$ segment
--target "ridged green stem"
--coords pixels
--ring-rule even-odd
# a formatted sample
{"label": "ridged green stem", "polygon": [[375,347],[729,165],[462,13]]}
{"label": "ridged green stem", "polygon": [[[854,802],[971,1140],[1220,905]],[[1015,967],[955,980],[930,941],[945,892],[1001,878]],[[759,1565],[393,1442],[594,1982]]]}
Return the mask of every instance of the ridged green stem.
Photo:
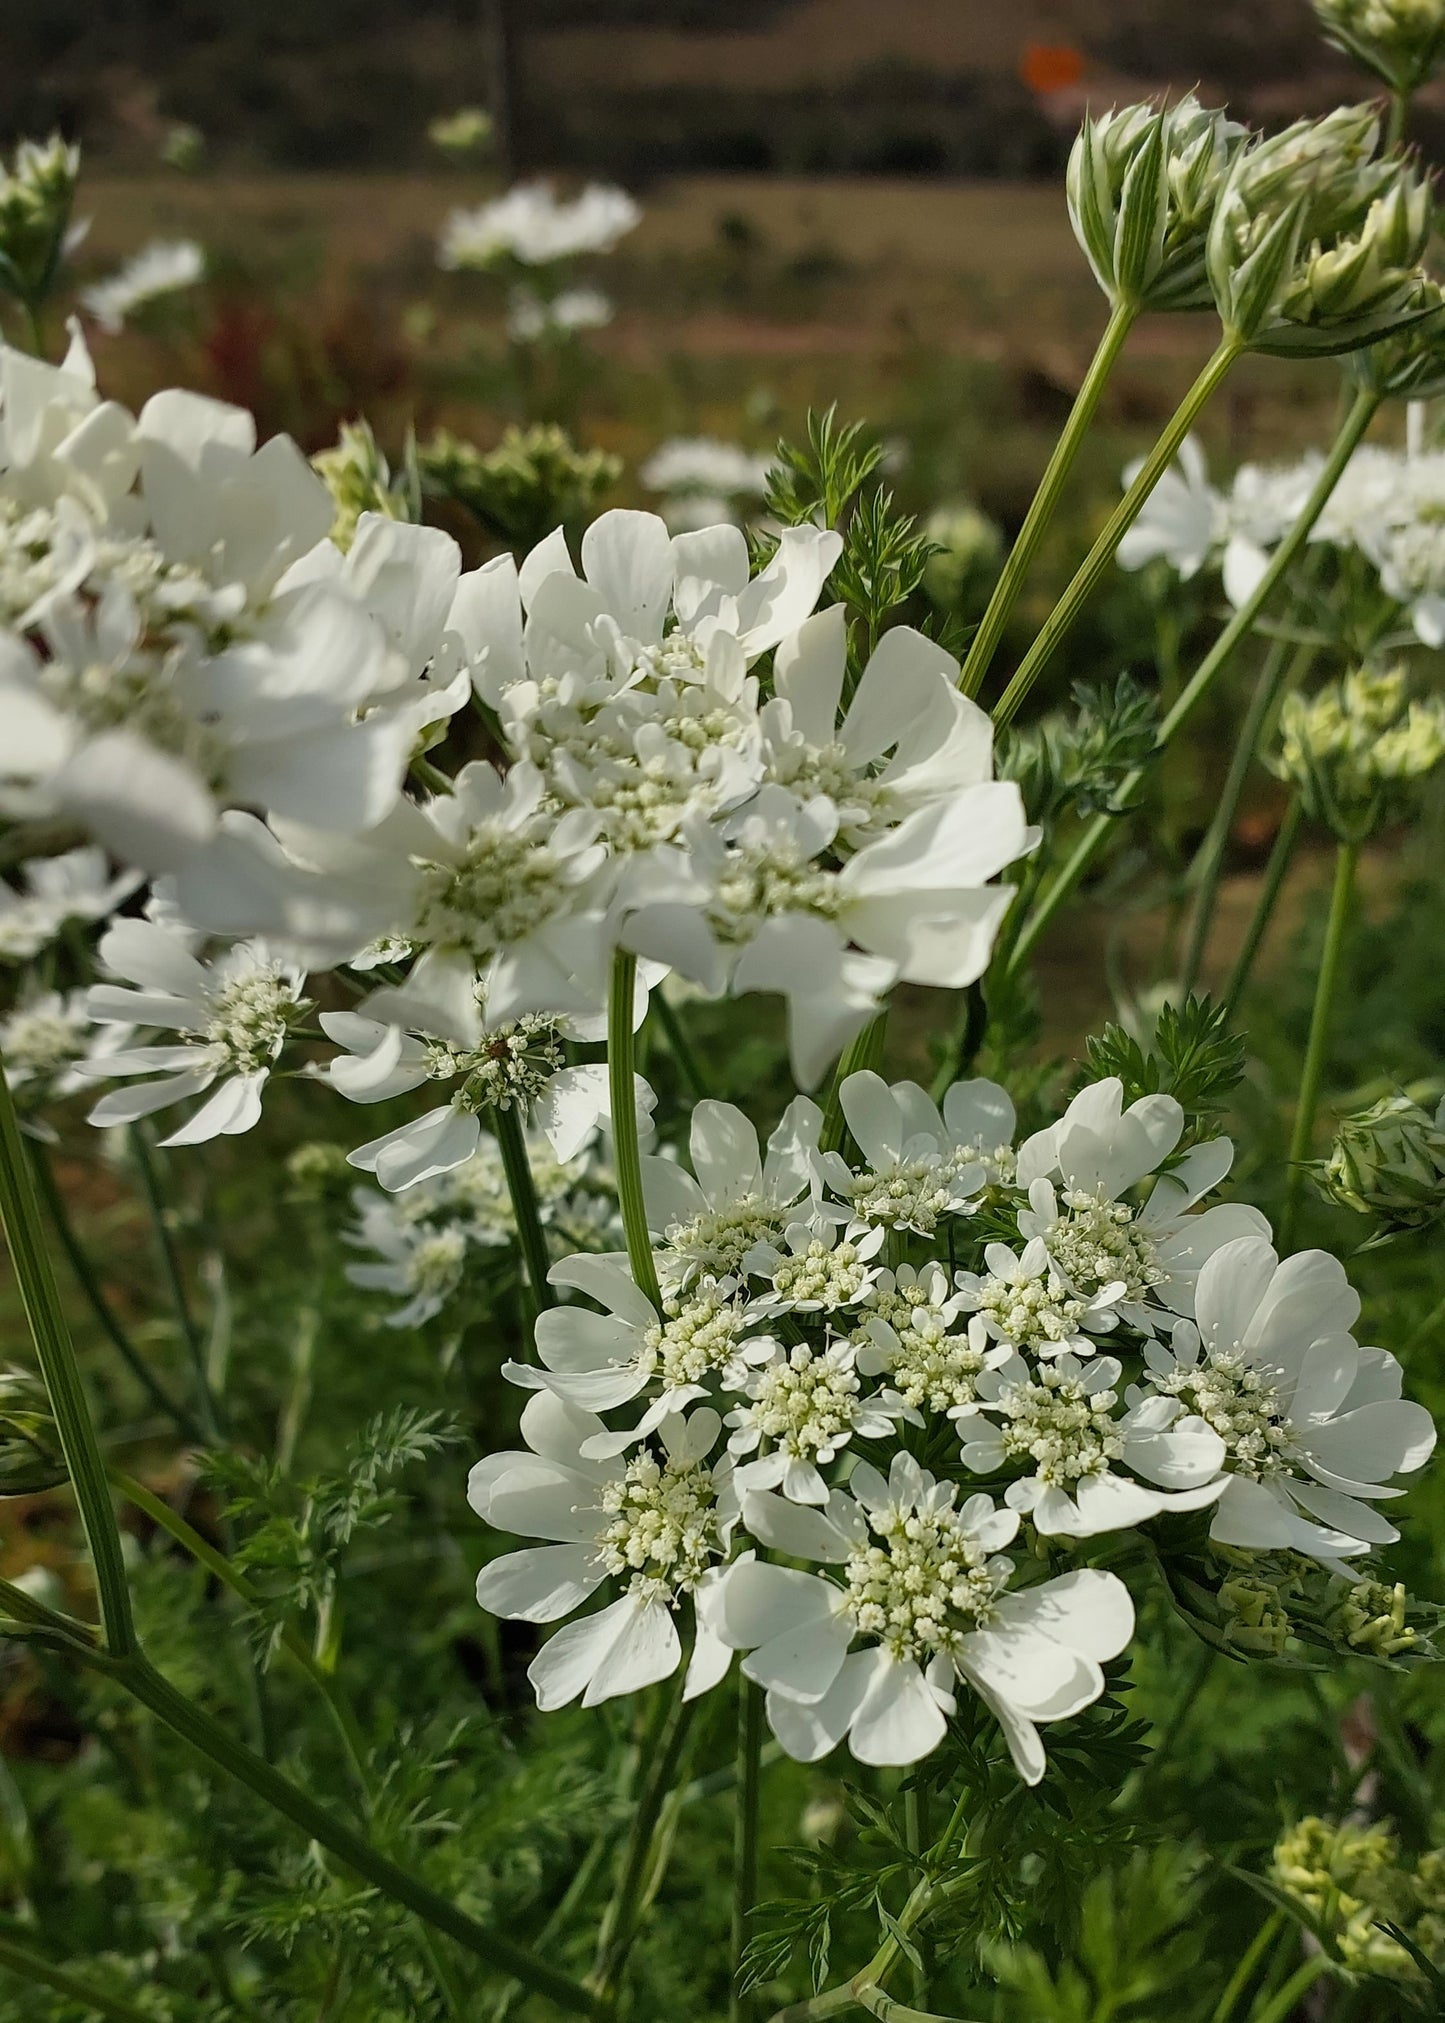
{"label": "ridged green stem", "polygon": [[1121,303],[1114,308],[1016,539],[1004,565],[964,661],[960,681],[962,692],[972,698],[979,693],[1039,546],[1055,514],[1063,489],[1093,420],[1105,386],[1139,313],[1137,305]]}
{"label": "ridged green stem", "polygon": [[129,2001],[102,1990],[86,1979],[52,1963],[37,1953],[8,1936],[0,1936],[0,1965],[28,1983],[49,1988],[80,2008],[115,2023],[153,2023],[154,2011],[144,2011]]}
{"label": "ridged green stem", "polygon": [[1232,1014],[1236,1009],[1251,972],[1290,864],[1302,821],[1302,806],[1297,794],[1286,808],[1267,864],[1254,912],[1226,986],[1222,1001],[1226,1011]]}
{"label": "ridged green stem", "polygon": [[648,1225],[642,1182],[634,1084],[635,1037],[633,1024],[636,956],[620,949],[614,957],[609,1003],[608,1058],[613,1140],[619,1202],[630,1265],[635,1282],[660,1313],[662,1302]]}
{"label": "ridged green stem", "polygon": [[0,1058],[0,1211],[17,1281],[77,1502],[95,1573],[100,1612],[108,1651],[121,1660],[138,1649],[124,1565],[124,1557],[106,1470],[49,1257],[29,1159],[21,1137],[13,1099]]}
{"label": "ridged green stem", "polygon": [[1036,638],[992,713],[998,728],[1010,722],[1111,566],[1120,544],[1170,465],[1207,403],[1243,352],[1238,340],[1226,334],[1197,377]]}
{"label": "ridged green stem", "polygon": [[[1157,750],[1167,747],[1195,712],[1257,620],[1301,552],[1379,406],[1380,395],[1363,389],[1356,395],[1305,506],[1276,551],[1250,597],[1242,604],[1160,725]],[[1088,826],[1067,863],[1055,877],[1017,939],[1006,963],[1010,975],[1028,959],[1047,925],[1097,857],[1117,818],[1100,815]],[[1143,766],[1129,773],[1116,798],[1125,802],[1145,776]]]}
{"label": "ridged green stem", "polygon": [[753,2023],[756,2011],[752,1990],[743,1991],[740,1985],[743,1960],[749,1934],[749,1925],[757,1895],[758,1825],[763,1718],[763,1696],[760,1688],[738,1671],[738,1715],[731,1941],[730,2023]]}
{"label": "ridged green stem", "polygon": [[1282,1253],[1289,1250],[1305,1180],[1305,1163],[1310,1152],[1328,1048],[1330,1025],[1360,854],[1359,843],[1342,841],[1338,843],[1330,906],[1290,1147],[1285,1203],[1280,1224],[1279,1246]]}
{"label": "ridged green stem", "polygon": [[657,1718],[644,1748],[645,1782],[635,1811],[617,1882],[598,1936],[597,1955],[589,1982],[601,1999],[602,2013],[611,2014],[629,1954],[638,1932],[647,1883],[652,1864],[653,1844],[664,1804],[674,1784],[694,1709],[682,1699],[690,1653],[685,1650],[675,1680],[664,1687]]}
{"label": "ridged green stem", "polygon": [[205,1345],[191,1309],[181,1262],[167,1218],[167,1210],[152,1147],[142,1123],[130,1126],[128,1140],[152,1221],[157,1251],[172,1299],[177,1323],[194,1371],[198,1415],[208,1440],[214,1442],[219,1436],[220,1416],[206,1366]]}
{"label": "ridged green stem", "polygon": [[550,1260],[519,1107],[514,1104],[492,1110],[494,1130],[498,1139],[524,1265],[533,1297],[540,1312],[556,1304],[556,1295],[548,1279]]}

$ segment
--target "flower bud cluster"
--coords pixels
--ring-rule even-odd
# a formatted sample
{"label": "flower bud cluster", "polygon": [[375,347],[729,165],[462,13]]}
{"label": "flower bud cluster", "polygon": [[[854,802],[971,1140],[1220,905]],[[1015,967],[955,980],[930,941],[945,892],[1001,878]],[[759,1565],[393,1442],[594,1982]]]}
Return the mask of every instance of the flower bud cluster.
{"label": "flower bud cluster", "polygon": [[310,461],[336,504],[336,515],[329,538],[343,553],[351,550],[362,514],[371,513],[390,520],[415,521],[421,517],[417,473],[413,467],[395,478],[369,422],[364,419],[341,424],[337,445],[314,454]]}
{"label": "flower bud cluster", "polygon": [[1341,1120],[1328,1158],[1313,1169],[1316,1186],[1325,1198],[1376,1220],[1380,1239],[1426,1228],[1445,1215],[1445,1100],[1432,1113],[1399,1092]]}
{"label": "flower bud cluster", "polygon": [[1354,1972],[1416,1982],[1422,1973],[1416,1960],[1387,1927],[1402,1929],[1429,1957],[1440,1958],[1442,1879],[1445,1855],[1434,1849],[1421,1856],[1413,1871],[1406,1864],[1394,1831],[1387,1824],[1336,1824],[1307,1815],[1280,1837],[1271,1860],[1274,1880],[1327,1935],[1331,1947],[1345,1967]]}
{"label": "flower bud cluster", "polygon": [[33,309],[48,292],[63,253],[80,165],[80,149],[55,134],[43,143],[20,141],[8,169],[0,169],[0,286]]}
{"label": "flower bud cluster", "polygon": [[1276,774],[1298,786],[1308,811],[1344,841],[1360,842],[1409,805],[1415,789],[1445,758],[1445,700],[1410,697],[1406,670],[1359,668],[1309,696],[1290,695],[1281,710],[1279,750],[1272,762]]}
{"label": "flower bud cluster", "polygon": [[1366,67],[1398,93],[1411,94],[1427,81],[1445,53],[1445,4],[1440,0],[1313,0],[1314,8],[1329,41]]}

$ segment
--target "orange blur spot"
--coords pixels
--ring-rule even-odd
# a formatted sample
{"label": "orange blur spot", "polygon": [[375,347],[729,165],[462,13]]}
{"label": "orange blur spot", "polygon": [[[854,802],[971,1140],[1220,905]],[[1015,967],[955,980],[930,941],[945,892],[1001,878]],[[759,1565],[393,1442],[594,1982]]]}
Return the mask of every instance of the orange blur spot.
{"label": "orange blur spot", "polygon": [[1026,46],[1020,62],[1020,76],[1025,85],[1037,95],[1045,96],[1072,88],[1080,82],[1084,69],[1084,59],[1080,50],[1068,45],[1050,45],[1033,43]]}

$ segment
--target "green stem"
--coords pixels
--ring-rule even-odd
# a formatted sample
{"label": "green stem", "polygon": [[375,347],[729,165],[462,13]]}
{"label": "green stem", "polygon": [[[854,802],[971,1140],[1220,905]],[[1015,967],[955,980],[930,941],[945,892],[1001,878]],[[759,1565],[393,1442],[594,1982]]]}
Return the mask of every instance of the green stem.
{"label": "green stem", "polygon": [[193,1366],[199,1415],[207,1440],[214,1442],[219,1433],[218,1414],[207,1371],[204,1344],[191,1308],[179,1256],[167,1219],[167,1211],[151,1146],[142,1124],[130,1126],[129,1142],[149,1210],[159,1256],[175,1310],[178,1325]]}
{"label": "green stem", "polygon": [[556,1296],[548,1277],[550,1259],[520,1112],[516,1105],[493,1109],[493,1125],[500,1147],[523,1260],[532,1294],[539,1312],[556,1304]]}
{"label": "green stem", "polygon": [[0,1965],[31,1984],[47,1987],[81,2008],[116,2023],[149,2023],[154,2011],[144,2011],[129,2001],[105,1992],[67,1969],[54,1964],[8,1936],[0,1937]]}
{"label": "green stem", "polygon": [[482,1924],[414,1877],[234,1737],[230,1730],[169,1684],[137,1651],[118,1663],[94,1655],[89,1661],[118,1682],[170,1728],[368,1882],[486,1963],[491,1970],[512,1976],[569,2013],[596,2017],[602,2013],[595,1996],[495,1929]]}
{"label": "green stem", "polygon": [[752,2023],[756,2010],[751,1989],[745,1992],[740,1987],[743,1960],[749,1934],[749,1923],[757,1897],[758,1827],[763,1716],[763,1697],[759,1688],[739,1672],[738,1683],[738,1713],[731,1947],[730,2023]]}
{"label": "green stem", "polygon": [[692,1707],[682,1699],[690,1653],[685,1651],[675,1685],[661,1699],[660,1718],[654,1725],[643,1754],[649,1773],[636,1809],[615,1890],[598,1935],[597,1955],[590,1981],[601,1999],[603,2013],[610,2013],[640,1922],[641,1901],[651,1865],[653,1839],[665,1800],[673,1784],[691,1721]]}
{"label": "green stem", "polygon": [[1238,1964],[1211,2018],[1209,2023],[1230,2023],[1242,1994],[1284,1923],[1286,1913],[1276,1909],[1264,1922]]}
{"label": "green stem", "polygon": [[857,2005],[880,2023],[969,2023],[969,2019],[951,2018],[900,2003],[878,1987],[865,1984],[857,1988],[856,1997]]}
{"label": "green stem", "polygon": [[1316,1954],[1304,1962],[1263,2008],[1251,2016],[1250,2023],[1285,2023],[1294,2013],[1301,1998],[1322,1975],[1334,1971],[1334,1964],[1325,1954]]}
{"label": "green stem", "polygon": [[170,1397],[116,1318],[71,1221],[48,1154],[40,1148],[33,1161],[33,1173],[52,1226],[95,1319],[151,1402],[174,1424],[183,1438],[194,1441],[204,1439],[199,1424],[187,1407]]}
{"label": "green stem", "polygon": [[1396,85],[1391,91],[1385,138],[1386,151],[1394,150],[1402,144],[1407,131],[1412,95],[1409,86]]}
{"label": "green stem", "polygon": [[1201,371],[1045,623],[993,712],[995,725],[1001,727],[1011,720],[1112,564],[1119,545],[1171,464],[1206,404],[1243,352],[1238,340],[1226,334]]}
{"label": "green stem", "polygon": [[1290,1147],[1285,1203],[1280,1225],[1279,1249],[1288,1252],[1305,1180],[1305,1163],[1310,1151],[1328,1047],[1329,1029],[1360,852],[1359,843],[1342,841],[1338,844],[1332,894]]}
{"label": "green stem", "polygon": [[1224,1008],[1231,1014],[1235,1011],[1251,972],[1290,864],[1302,821],[1302,805],[1297,794],[1287,806],[1267,864],[1258,900],[1223,996]]}
{"label": "green stem", "polygon": [[[1257,620],[1302,550],[1380,404],[1380,395],[1363,390],[1356,395],[1307,502],[1275,553],[1251,596],[1240,607],[1160,725],[1156,753],[1167,747],[1190,719]],[[1100,815],[1089,825],[1068,862],[1058,874],[1017,939],[1006,967],[1011,975],[1026,961],[1050,920],[1096,858],[1112,828],[1115,818]],[[1142,766],[1129,773],[1116,798],[1125,803],[1144,777]]]}
{"label": "green stem", "polygon": [[869,1070],[877,1071],[881,1066],[885,1046],[887,1013],[879,1013],[855,1035],[838,1062],[830,1087],[819,1142],[821,1151],[841,1150],[847,1133],[841,1102],[841,1086],[853,1073]]}
{"label": "green stem", "polygon": [[990,598],[963,666],[960,683],[964,695],[978,695],[1041,541],[1054,516],[1065,485],[1095,415],[1101,394],[1139,312],[1137,305],[1121,303],[1114,308],[1002,572]]}
{"label": "green stem", "polygon": [[635,1034],[633,1024],[636,956],[620,949],[615,953],[609,1002],[608,1057],[613,1139],[619,1201],[630,1265],[635,1282],[660,1313],[662,1302],[650,1237],[642,1181],[634,1083]]}
{"label": "green stem", "polygon": [[79,1509],[95,1572],[100,1611],[108,1651],[122,1659],[137,1649],[121,1542],[104,1463],[46,1246],[31,1168],[20,1133],[12,1094],[0,1059],[0,1211],[16,1277]]}
{"label": "green stem", "polygon": [[1310,644],[1300,646],[1290,658],[1287,640],[1275,640],[1253,691],[1233,753],[1219,802],[1188,876],[1197,893],[1181,978],[1181,992],[1186,995],[1195,989],[1214,917],[1222,872],[1230,838],[1246,784],[1263,733],[1281,693],[1300,682],[1315,657],[1316,648]]}
{"label": "green stem", "polygon": [[711,1094],[706,1074],[676,1009],[668,1001],[660,987],[653,995],[652,1004],[667,1040],[668,1047],[693,1100],[703,1100]]}

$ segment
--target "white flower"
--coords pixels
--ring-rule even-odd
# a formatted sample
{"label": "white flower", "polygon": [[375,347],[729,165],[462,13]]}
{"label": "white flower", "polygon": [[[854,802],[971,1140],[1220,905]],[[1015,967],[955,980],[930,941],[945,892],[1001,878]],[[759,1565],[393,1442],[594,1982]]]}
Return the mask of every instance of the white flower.
{"label": "white flower", "polygon": [[942,1113],[920,1086],[906,1081],[889,1086],[875,1073],[863,1070],[844,1079],[840,1092],[843,1115],[867,1165],[857,1174],[839,1152],[821,1155],[818,1168],[828,1187],[862,1220],[931,1235],[940,1217],[963,1212],[1007,1159],[1014,1126],[1014,1107],[1002,1088],[983,1080],[955,1084],[946,1092]]}
{"label": "white flower", "polygon": [[96,389],[94,368],[79,325],[72,320],[67,355],[59,366],[0,345],[0,491],[22,509],[53,507],[62,496],[72,498],[92,521],[105,523],[135,482],[138,464],[134,419],[115,403],[101,401]]}
{"label": "white flower", "polygon": [[540,296],[530,289],[516,289],[510,299],[507,326],[508,336],[516,343],[532,343],[548,337],[604,327],[613,319],[613,304],[600,290],[589,288],[564,289],[551,298]]}
{"label": "white flower", "polygon": [[[1162,558],[1187,582],[1198,573],[1218,547],[1224,515],[1224,498],[1209,482],[1205,457],[1198,439],[1191,435],[1183,443],[1176,463],[1166,471],[1118,546],[1118,562],[1125,570],[1136,570]],[[1142,467],[1142,459],[1127,466],[1122,479],[1127,489]]]}
{"label": "white flower", "polygon": [[975,1314],[988,1339],[1026,1350],[1041,1360],[1066,1354],[1087,1358],[1095,1349],[1089,1335],[1108,1332],[1119,1323],[1118,1304],[1127,1290],[1123,1279],[1094,1284],[1089,1294],[1082,1293],[1058,1270],[1042,1237],[1031,1237],[1020,1255],[998,1241],[985,1247],[984,1274],[962,1271],[957,1274],[960,1301]]}
{"label": "white flower", "polygon": [[[1119,546],[1119,565],[1132,571],[1162,557],[1187,582],[1207,564],[1220,566],[1226,595],[1236,607],[1247,601],[1267,567],[1270,553],[1296,521],[1318,476],[1322,460],[1313,454],[1290,466],[1243,465],[1237,472],[1227,496],[1210,484],[1202,447],[1192,435],[1185,441],[1176,464],[1167,471]],[[1134,482],[1143,460],[1131,464],[1123,474],[1126,486]]]}
{"label": "white flower", "polygon": [[626,193],[613,185],[589,184],[573,199],[559,199],[545,180],[515,186],[501,197],[471,210],[454,209],[446,221],[439,246],[439,264],[446,269],[489,267],[506,257],[524,265],[539,266],[589,253],[607,253],[640,222],[642,211]]}
{"label": "white flower", "polygon": [[854,1307],[863,1301],[879,1279],[879,1269],[871,1262],[882,1251],[884,1230],[855,1221],[841,1231],[832,1219],[817,1215],[810,1220],[789,1222],[783,1231],[781,1245],[766,1239],[759,1242],[744,1261],[748,1274],[768,1280],[767,1290],[754,1304],[754,1312],[771,1316],[794,1313],[813,1315]]}
{"label": "white flower", "polygon": [[1042,1239],[1054,1270],[1075,1295],[1090,1303],[1109,1293],[1120,1317],[1147,1334],[1156,1323],[1148,1302],[1155,1301],[1177,1313],[1189,1313],[1194,1280],[1207,1257],[1223,1244],[1244,1236],[1269,1237],[1265,1218],[1248,1204],[1220,1203],[1199,1214],[1189,1213],[1202,1196],[1225,1179],[1233,1160],[1233,1144],[1222,1138],[1193,1146],[1156,1180],[1143,1208],[1133,1208],[1122,1198],[1168,1160],[1183,1130],[1184,1112],[1171,1096],[1147,1095],[1123,1109],[1121,1081],[1109,1077],[1078,1092],[1060,1121],[1029,1138],[1018,1152],[1017,1183],[1028,1190],[1029,1207],[1018,1215],[1021,1236]]}
{"label": "white flower", "polygon": [[204,278],[206,261],[202,247],[193,240],[182,240],[150,242],[113,275],[80,291],[80,302],[108,333],[118,332],[134,311],[164,296],[189,288]]}
{"label": "white flower", "polygon": [[1304,1252],[1281,1262],[1267,1241],[1245,1238],[1218,1249],[1199,1272],[1194,1321],[1176,1324],[1170,1351],[1157,1341],[1146,1346],[1151,1392],[1202,1418],[1223,1440],[1229,1476],[1211,1526],[1211,1538],[1255,1550],[1293,1549],[1331,1563],[1396,1540],[1398,1531],[1371,1505],[1402,1492],[1387,1486],[1391,1477],[1421,1468],[1433,1448],[1436,1433],[1425,1407],[1401,1398],[1402,1374],[1398,1361],[1383,1349],[1359,1347],[1350,1332],[1360,1305],[1339,1261],[1321,1250]]}
{"label": "white flower", "polygon": [[738,1273],[757,1246],[780,1237],[791,1219],[789,1211],[813,1185],[815,1154],[823,1119],[821,1110],[808,1097],[795,1097],[769,1138],[764,1159],[754,1127],[736,1106],[709,1099],[698,1103],[692,1112],[689,1147],[695,1179],[673,1160],[647,1155],[641,1160],[649,1226],[666,1241],[667,1254],[658,1261],[662,1272],[685,1284],[696,1272],[721,1279]]}
{"label": "white flower", "polygon": [[958,988],[982,975],[1013,888],[987,884],[1032,841],[1014,784],[987,781],[919,810],[836,866],[830,859],[838,833],[837,810],[821,795],[803,805],[784,789],[768,784],[732,824],[730,841],[702,824],[684,823],[685,850],[663,845],[629,867],[620,895],[625,945],[677,969],[715,995],[774,990],[787,996],[794,1078],[812,1088],[848,1040],[875,1014],[884,993],[898,980]]}
{"label": "white flower", "polygon": [[53,991],[26,994],[0,1022],[0,1051],[8,1084],[15,1090],[28,1089],[49,1098],[64,1098],[88,1086],[81,1066],[90,1059],[101,1060],[105,1049],[100,1045],[87,1005],[87,992],[83,989],[64,994]]}
{"label": "white flower", "polygon": [[305,972],[275,958],[260,944],[238,945],[212,961],[200,962],[173,932],[146,920],[122,920],[110,928],[98,946],[101,964],[135,988],[102,983],[90,989],[89,1016],[99,1022],[175,1030],[177,1044],[132,1048],[86,1064],[82,1071],[93,1076],[155,1077],[101,1096],[88,1120],[98,1126],[130,1123],[217,1086],[214,1092],[163,1145],[192,1144],[249,1130],[260,1119],[263,1088],[298,1012]]}
{"label": "white flower", "polygon": [[731,1382],[746,1401],[727,1414],[725,1424],[734,1429],[727,1445],[735,1458],[763,1450],[758,1458],[738,1468],[735,1480],[740,1494],[752,1489],[779,1489],[790,1501],[826,1505],[830,1490],[819,1469],[833,1462],[855,1436],[873,1440],[890,1436],[898,1419],[922,1426],[922,1417],[894,1391],[866,1395],[857,1370],[857,1351],[850,1342],[833,1338],[820,1347],[772,1342],[764,1357],[744,1351],[731,1372]]}
{"label": "white flower", "polygon": [[847,1492],[834,1491],[824,1511],[794,1504],[766,1491],[747,1495],[744,1518],[751,1535],[780,1552],[829,1565],[830,1575],[815,1575],[744,1556],[708,1591],[700,1609],[723,1643],[748,1652],[743,1671],[766,1689],[767,1720],[784,1749],[798,1760],[817,1761],[846,1737],[857,1761],[881,1765],[912,1763],[939,1745],[959,1682],[974,1688],[999,1720],[1021,1777],[1036,1784],[1046,1767],[1035,1723],[1070,1716],[1097,1698],[1104,1685],[1100,1664],[1119,1654],[1133,1631],[1133,1610],[1127,1591],[1114,1575],[1086,1568],[1011,1594],[1014,1563],[1002,1554],[1017,1532],[1019,1515],[978,1494],[958,1506],[956,1486],[935,1481],[907,1454],[898,1454],[887,1481],[867,1463],[854,1467]]}
{"label": "white flower", "polygon": [[737,517],[737,505],[761,499],[766,491],[770,469],[769,459],[757,456],[734,444],[707,437],[668,439],[639,466],[638,479],[648,491],[670,495],[665,517],[678,532]]}
{"label": "white flower", "polygon": [[0,961],[27,961],[56,939],[69,922],[91,923],[105,918],[141,884],[141,874],[126,871],[112,877],[105,853],[95,846],[84,846],[52,857],[33,858],[20,865],[22,892],[0,881]]}
{"label": "white flower", "polygon": [[844,608],[836,604],[813,616],[778,647],[774,664],[775,695],[761,710],[765,777],[803,800],[825,795],[837,810],[839,834],[854,849],[895,826],[910,814],[943,803],[992,779],[992,726],[986,714],[958,691],[959,664],[935,643],[907,626],[890,627],[867,662],[844,708],[843,701],[847,660],[847,629]]}
{"label": "white flower", "polygon": [[388,1198],[357,1190],[353,1197],[358,1213],[357,1227],[346,1239],[357,1247],[377,1252],[380,1262],[347,1263],[344,1276],[355,1286],[404,1295],[404,1304],[386,1316],[386,1325],[395,1328],[419,1327],[439,1314],[460,1285],[467,1255],[467,1237],[460,1225],[436,1226],[399,1213],[396,1204]]}
{"label": "white flower", "polygon": [[977,1401],[954,1412],[963,1443],[963,1465],[989,1476],[1023,1466],[1029,1471],[1011,1482],[1005,1496],[1009,1507],[1029,1515],[1041,1535],[1086,1537],[1143,1523],[1165,1510],[1191,1510],[1218,1499],[1226,1487],[1220,1473],[1226,1455],[1223,1440],[1196,1415],[1184,1415],[1161,1399],[1121,1412],[1117,1388],[1122,1365],[1103,1355],[1082,1363],[1066,1352],[1034,1373],[1013,1349],[995,1353],[976,1379]]}
{"label": "white flower", "polygon": [[[529,1451],[490,1455],[471,1470],[467,1492],[474,1511],[500,1529],[551,1542],[489,1562],[477,1580],[477,1599],[491,1613],[535,1623],[555,1622],[589,1600],[610,1576],[624,1585],[619,1599],[557,1631],[528,1669],[540,1709],[551,1710],[580,1698],[584,1707],[646,1687],[675,1673],[683,1651],[674,1618],[685,1597],[696,1595],[725,1554],[736,1513],[727,1458],[711,1466],[706,1459],[721,1430],[717,1414],[705,1408],[664,1422],[661,1456],[648,1449],[628,1459],[586,1460],[581,1449],[603,1430],[600,1420],[544,1392],[529,1400],[521,1419]],[[718,1682],[731,1654],[700,1621],[686,1685],[688,1698]]]}
{"label": "white flower", "polygon": [[980,1321],[971,1321],[962,1333],[953,1328],[965,1305],[963,1293],[952,1291],[944,1268],[935,1261],[919,1269],[903,1263],[896,1271],[882,1270],[866,1294],[852,1338],[858,1349],[857,1368],[866,1375],[887,1374],[892,1386],[908,1405],[945,1414],[973,1400],[975,1379],[986,1361],[988,1338]]}

